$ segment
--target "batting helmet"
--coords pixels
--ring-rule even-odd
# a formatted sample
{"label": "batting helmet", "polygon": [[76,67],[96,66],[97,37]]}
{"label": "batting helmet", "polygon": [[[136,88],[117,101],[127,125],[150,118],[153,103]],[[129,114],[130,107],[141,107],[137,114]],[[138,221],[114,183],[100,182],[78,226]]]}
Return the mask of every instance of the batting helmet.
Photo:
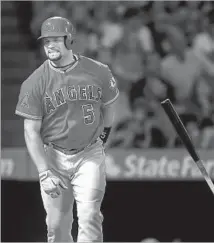
{"label": "batting helmet", "polygon": [[38,40],[46,37],[61,37],[61,36],[65,37],[65,47],[66,45],[67,49],[71,49],[71,46],[73,42],[74,30],[74,28],[72,24],[68,19],[61,17],[53,17],[46,19],[43,23],[41,29],[41,35],[38,39]]}

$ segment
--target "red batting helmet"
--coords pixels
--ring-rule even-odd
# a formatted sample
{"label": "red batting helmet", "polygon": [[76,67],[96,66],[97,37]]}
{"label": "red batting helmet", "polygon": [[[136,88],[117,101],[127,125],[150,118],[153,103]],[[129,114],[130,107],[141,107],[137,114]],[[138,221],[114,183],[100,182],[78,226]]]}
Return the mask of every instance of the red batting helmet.
{"label": "red batting helmet", "polygon": [[66,45],[67,49],[71,49],[71,46],[73,42],[74,28],[72,24],[68,19],[61,17],[53,17],[46,19],[43,23],[41,29],[41,36],[37,39],[41,39],[47,37],[61,37],[61,36],[65,37],[65,47]]}

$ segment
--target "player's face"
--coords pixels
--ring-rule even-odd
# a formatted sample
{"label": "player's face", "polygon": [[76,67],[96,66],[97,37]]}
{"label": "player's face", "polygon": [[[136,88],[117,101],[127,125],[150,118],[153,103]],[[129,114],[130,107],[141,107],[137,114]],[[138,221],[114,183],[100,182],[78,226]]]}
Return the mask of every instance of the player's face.
{"label": "player's face", "polygon": [[65,47],[64,38],[65,37],[47,37],[43,39],[43,43],[45,52],[48,58],[52,61],[58,61],[68,53],[68,49]]}

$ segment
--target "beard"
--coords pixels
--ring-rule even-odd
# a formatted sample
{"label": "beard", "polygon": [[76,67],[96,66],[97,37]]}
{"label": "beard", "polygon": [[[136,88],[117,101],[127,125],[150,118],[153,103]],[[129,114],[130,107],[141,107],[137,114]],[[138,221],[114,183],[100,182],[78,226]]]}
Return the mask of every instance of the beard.
{"label": "beard", "polygon": [[46,54],[49,60],[52,61],[59,61],[60,60],[62,56],[60,52],[58,51],[50,51],[49,53],[49,50]]}

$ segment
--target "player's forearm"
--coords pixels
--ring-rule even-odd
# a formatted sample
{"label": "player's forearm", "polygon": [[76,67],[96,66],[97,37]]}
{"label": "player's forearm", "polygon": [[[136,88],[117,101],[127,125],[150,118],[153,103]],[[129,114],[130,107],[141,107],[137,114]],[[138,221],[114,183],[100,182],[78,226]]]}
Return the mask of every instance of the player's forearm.
{"label": "player's forearm", "polygon": [[114,123],[115,113],[115,107],[114,103],[109,105],[108,105],[104,107],[103,108],[103,115],[104,123],[104,127],[112,127],[113,123]]}
{"label": "player's forearm", "polygon": [[47,157],[45,153],[43,143],[40,134],[34,131],[25,130],[24,135],[25,133],[25,139],[28,150],[31,157],[33,161],[36,166],[39,173],[43,172],[49,169],[47,159]]}
{"label": "player's forearm", "polygon": [[113,123],[114,123],[115,109],[114,104],[109,104],[111,105],[108,105],[104,107],[103,108],[102,112],[104,121],[104,129],[101,135],[100,136],[101,140],[103,141],[103,144],[107,144],[106,143],[109,137]]}

